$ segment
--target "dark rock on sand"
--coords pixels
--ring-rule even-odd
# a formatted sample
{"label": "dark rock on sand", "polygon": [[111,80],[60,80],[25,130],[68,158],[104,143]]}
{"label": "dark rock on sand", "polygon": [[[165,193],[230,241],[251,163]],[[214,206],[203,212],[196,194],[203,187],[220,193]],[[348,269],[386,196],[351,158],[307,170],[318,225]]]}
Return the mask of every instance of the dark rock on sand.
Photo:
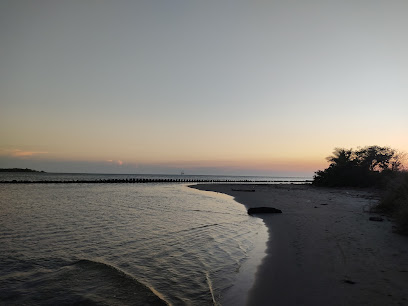
{"label": "dark rock on sand", "polygon": [[271,207],[253,207],[255,208],[250,208],[248,209],[248,213],[249,215],[261,213],[274,213],[274,214],[278,213],[282,213],[283,212],[279,209],[278,209]]}
{"label": "dark rock on sand", "polygon": [[230,189],[233,191],[248,192],[255,192],[255,190],[253,189]]}
{"label": "dark rock on sand", "polygon": [[370,217],[369,220],[372,221],[379,221],[380,222],[384,220],[382,217]]}

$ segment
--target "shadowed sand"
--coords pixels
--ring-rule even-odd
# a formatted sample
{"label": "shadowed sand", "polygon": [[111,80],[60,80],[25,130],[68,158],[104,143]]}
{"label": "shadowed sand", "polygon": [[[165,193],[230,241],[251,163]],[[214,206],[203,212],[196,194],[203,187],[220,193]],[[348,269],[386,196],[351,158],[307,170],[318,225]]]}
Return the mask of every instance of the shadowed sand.
{"label": "shadowed sand", "polygon": [[[257,272],[255,282],[248,297],[247,305],[408,305],[408,237],[401,236],[392,232],[392,223],[386,219],[382,222],[369,221],[369,207],[375,204],[378,200],[375,194],[366,190],[323,188],[301,185],[200,184],[192,187],[197,189],[224,193],[232,196],[248,208],[260,206],[268,206],[280,209],[284,212],[278,215],[264,214],[256,215],[263,219],[269,231],[269,239],[266,246],[266,254]],[[242,192],[249,189],[254,189],[256,192]]]}

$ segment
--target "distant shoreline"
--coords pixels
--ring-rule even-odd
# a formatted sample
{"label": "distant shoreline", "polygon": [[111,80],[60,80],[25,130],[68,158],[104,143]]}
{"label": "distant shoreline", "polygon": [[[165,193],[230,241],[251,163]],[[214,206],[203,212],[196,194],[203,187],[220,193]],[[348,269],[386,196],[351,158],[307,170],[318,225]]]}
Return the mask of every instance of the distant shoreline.
{"label": "distant shoreline", "polygon": [[9,172],[26,173],[46,173],[45,171],[41,171],[25,168],[26,169],[20,168],[0,168],[0,172]]}

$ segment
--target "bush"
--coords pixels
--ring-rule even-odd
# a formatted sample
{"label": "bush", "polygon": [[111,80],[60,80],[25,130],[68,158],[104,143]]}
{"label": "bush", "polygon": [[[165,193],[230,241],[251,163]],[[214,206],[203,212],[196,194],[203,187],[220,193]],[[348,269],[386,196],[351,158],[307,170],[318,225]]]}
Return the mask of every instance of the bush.
{"label": "bush", "polygon": [[402,207],[401,208],[398,212],[396,217],[397,231],[402,234],[404,235],[408,235],[408,205],[406,205]]}
{"label": "bush", "polygon": [[375,208],[376,211],[384,213],[389,215],[395,218],[396,223],[397,227],[397,231],[403,234],[408,234],[408,172],[400,172],[396,174],[390,179],[385,190],[383,194],[380,202]]}
{"label": "bush", "polygon": [[329,167],[324,170],[320,170],[315,173],[313,184],[317,186],[340,187],[344,186],[353,187],[378,187],[384,190],[380,202],[374,209],[375,211],[389,215],[395,218],[398,232],[408,235],[408,172],[401,171],[404,159],[406,155],[387,147],[371,146],[356,150],[336,148],[332,155],[327,158],[330,163]]}
{"label": "bush", "polygon": [[315,173],[313,184],[317,186],[340,187],[340,186],[359,187],[383,187],[385,181],[394,176],[398,171],[402,165],[401,160],[402,155],[397,153],[398,152],[388,147],[371,146],[362,148],[356,150],[350,149],[336,148],[331,156],[326,159],[331,163],[326,170],[320,170]]}

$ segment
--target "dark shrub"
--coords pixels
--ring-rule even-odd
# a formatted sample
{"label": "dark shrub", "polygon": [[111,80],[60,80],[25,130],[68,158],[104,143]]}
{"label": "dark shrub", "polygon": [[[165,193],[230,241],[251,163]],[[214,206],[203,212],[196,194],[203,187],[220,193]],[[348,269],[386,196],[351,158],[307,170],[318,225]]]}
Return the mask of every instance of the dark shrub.
{"label": "dark shrub", "polygon": [[398,232],[404,234],[408,234],[408,172],[399,172],[390,179],[384,192],[382,198],[380,202],[375,209],[380,212],[385,213],[394,217],[396,222]]}
{"label": "dark shrub", "polygon": [[330,163],[329,167],[324,170],[320,170],[315,173],[313,184],[317,186],[321,186],[338,187],[342,186],[359,187],[382,187],[387,179],[392,176],[398,171],[401,166],[400,155],[394,150],[387,147],[371,146],[356,150],[337,148],[334,150],[333,155],[326,158]]}

